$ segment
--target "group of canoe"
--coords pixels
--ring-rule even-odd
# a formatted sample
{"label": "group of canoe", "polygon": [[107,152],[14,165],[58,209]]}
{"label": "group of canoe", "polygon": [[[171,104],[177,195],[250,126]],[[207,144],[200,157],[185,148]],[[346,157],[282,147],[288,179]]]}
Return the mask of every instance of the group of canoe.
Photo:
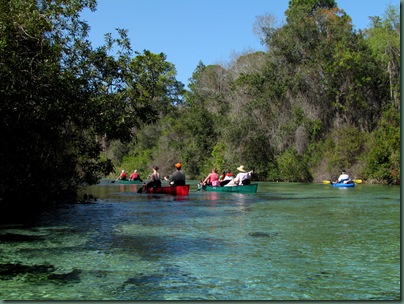
{"label": "group of canoe", "polygon": [[[224,192],[247,193],[257,193],[258,183],[251,183],[251,178],[253,170],[247,172],[244,168],[244,165],[237,168],[239,172],[236,177],[229,170],[220,177],[218,178],[217,169],[213,168],[210,174],[198,184],[198,191],[202,190],[210,192]],[[166,177],[164,178],[169,182],[169,186],[161,186],[161,182],[156,185],[150,186],[150,183],[143,182],[135,169],[130,179],[117,178],[117,183],[124,184],[142,184],[142,188],[139,188],[138,193],[165,194],[183,196],[188,196],[190,185],[185,185],[185,176],[183,173],[184,180],[176,184]],[[323,183],[332,185],[334,187],[345,187],[343,188],[354,187],[355,183],[359,184],[363,181],[359,179],[351,180],[346,174],[344,170],[336,182],[329,180],[324,180]],[[179,162],[176,166],[177,172],[181,170],[181,165]],[[156,174],[158,168],[153,167]]]}
{"label": "group of canoe", "polygon": [[[169,186],[161,186],[161,182],[158,177],[158,184],[156,183],[154,178],[158,172],[157,173],[158,167],[154,166],[153,169],[153,174],[150,175],[147,183],[142,181],[136,170],[134,172],[128,180],[126,173],[122,170],[120,177],[115,181],[120,184],[142,184],[137,193],[166,194],[184,196],[188,195],[190,185],[185,185],[185,174],[179,174],[181,169],[181,163],[175,164],[176,170],[170,177],[165,177],[163,178],[169,182]],[[244,165],[237,168],[240,172],[235,178],[228,169],[225,179],[224,173],[219,183],[219,177],[216,178],[217,182],[215,184],[215,177],[213,173],[217,174],[217,170],[215,168],[212,170],[212,174],[209,174],[207,179],[205,179],[204,183],[198,184],[198,190],[221,192],[253,193],[257,192],[258,184],[251,184],[251,178],[252,170],[248,172],[244,170]],[[179,180],[177,179],[183,175],[183,180]]]}
{"label": "group of canoe", "polygon": [[[227,186],[219,187],[207,186],[202,186],[198,183],[198,190],[201,190],[213,192],[225,192],[248,193],[256,193],[257,191],[258,183],[253,184],[240,186]],[[169,186],[157,187],[149,188],[147,192],[150,193],[166,194],[177,195],[188,195],[190,185],[186,185],[182,186]],[[140,185],[144,183],[138,181],[122,180],[118,180],[117,183],[124,184],[136,184]],[[146,191],[143,192],[146,193]]]}

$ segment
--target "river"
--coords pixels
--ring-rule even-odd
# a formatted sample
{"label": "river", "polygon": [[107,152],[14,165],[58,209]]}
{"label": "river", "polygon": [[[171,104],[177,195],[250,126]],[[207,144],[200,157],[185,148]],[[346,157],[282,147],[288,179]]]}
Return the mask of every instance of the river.
{"label": "river", "polygon": [[70,204],[56,210],[45,212],[27,224],[5,224],[0,226],[0,299],[7,300],[272,300],[400,300],[400,187],[359,184],[353,188],[341,189],[321,184],[279,183],[259,183],[257,194],[218,193],[197,191],[196,181],[191,182],[189,197],[137,194],[137,185],[120,185],[105,181],[86,190],[98,199],[94,204]]}

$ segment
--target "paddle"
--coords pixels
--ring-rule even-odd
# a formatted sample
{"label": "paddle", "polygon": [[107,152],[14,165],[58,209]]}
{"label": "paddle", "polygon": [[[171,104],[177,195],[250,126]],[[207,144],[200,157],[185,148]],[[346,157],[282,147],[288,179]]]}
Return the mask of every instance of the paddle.
{"label": "paddle", "polygon": [[143,186],[142,184],[142,188],[141,186],[137,191],[137,193],[143,193],[144,184]]}
{"label": "paddle", "polygon": [[145,192],[147,192],[146,186],[147,185],[147,181],[143,183],[142,187],[140,187],[137,191],[137,193],[143,193],[144,187],[146,190]]}
{"label": "paddle", "polygon": [[[353,182],[359,184],[363,183],[362,182],[362,179],[354,179]],[[326,184],[331,184],[333,183],[329,180],[323,180],[323,182],[321,183]]]}

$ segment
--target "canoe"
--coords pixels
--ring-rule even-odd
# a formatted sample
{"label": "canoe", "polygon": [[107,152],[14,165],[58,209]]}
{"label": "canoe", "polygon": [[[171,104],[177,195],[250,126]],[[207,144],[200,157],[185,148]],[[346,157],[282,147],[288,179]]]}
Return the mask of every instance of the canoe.
{"label": "canoe", "polygon": [[355,183],[351,182],[353,183],[340,183],[336,182],[338,183],[332,183],[331,185],[334,187],[354,187]]}
{"label": "canoe", "polygon": [[202,189],[206,191],[215,192],[225,192],[244,193],[256,193],[257,191],[258,184],[250,184],[250,185],[230,186],[215,187],[211,186],[202,186]]}
{"label": "canoe", "polygon": [[157,187],[149,188],[147,192],[147,193],[156,194],[167,194],[181,196],[187,196],[189,192],[189,189],[190,185],[183,185],[181,186],[173,186]]}
{"label": "canoe", "polygon": [[141,184],[143,183],[139,180],[116,180],[116,183],[123,184]]}

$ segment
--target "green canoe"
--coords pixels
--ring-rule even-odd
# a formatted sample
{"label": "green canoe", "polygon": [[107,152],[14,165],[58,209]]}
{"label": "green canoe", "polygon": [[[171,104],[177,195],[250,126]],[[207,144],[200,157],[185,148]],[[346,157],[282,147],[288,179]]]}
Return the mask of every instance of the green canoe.
{"label": "green canoe", "polygon": [[139,180],[116,180],[116,183],[123,184],[141,184],[143,183]]}
{"label": "green canoe", "polygon": [[202,186],[202,189],[206,191],[215,192],[225,192],[244,193],[256,193],[257,191],[258,184],[249,184],[251,185],[233,186],[214,187],[212,186]]}

